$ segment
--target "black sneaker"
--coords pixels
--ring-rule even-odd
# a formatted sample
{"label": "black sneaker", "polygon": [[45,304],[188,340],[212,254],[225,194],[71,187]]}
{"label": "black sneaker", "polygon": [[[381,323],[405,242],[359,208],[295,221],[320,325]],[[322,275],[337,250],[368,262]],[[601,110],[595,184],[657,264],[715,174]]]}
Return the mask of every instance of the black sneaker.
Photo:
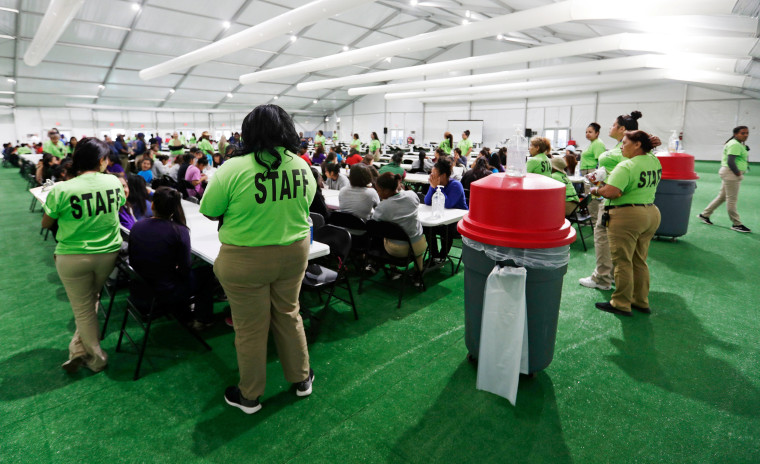
{"label": "black sneaker", "polygon": [[704,223],[709,225],[713,225],[713,224],[709,217],[705,216],[704,215],[700,213],[698,216],[699,219]]}
{"label": "black sneaker", "polygon": [[735,225],[731,227],[731,231],[732,230],[743,233],[750,233],[751,231],[750,229],[745,226],[740,224],[741,225]]}
{"label": "black sneaker", "polygon": [[224,398],[226,403],[241,410],[247,414],[253,414],[259,411],[262,406],[258,400],[249,400],[244,398],[237,386],[230,386],[225,391]]}
{"label": "black sneaker", "polygon": [[632,311],[625,311],[618,309],[613,306],[608,302],[602,302],[600,303],[595,303],[596,308],[603,311],[618,315],[630,317],[632,316]]}
{"label": "black sneaker", "polygon": [[647,307],[642,307],[634,305],[630,305],[632,309],[645,314],[651,314],[651,308]]}
{"label": "black sneaker", "polygon": [[312,385],[315,377],[314,372],[310,367],[309,374],[307,379],[301,382],[295,383],[297,396],[302,397],[309,396],[312,392]]}

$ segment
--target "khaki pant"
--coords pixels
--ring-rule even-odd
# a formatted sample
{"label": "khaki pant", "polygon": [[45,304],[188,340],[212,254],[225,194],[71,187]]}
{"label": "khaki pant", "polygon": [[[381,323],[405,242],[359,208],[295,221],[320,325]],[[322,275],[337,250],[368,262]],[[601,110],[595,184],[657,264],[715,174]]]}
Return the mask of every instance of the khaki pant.
{"label": "khaki pant", "polygon": [[646,261],[650,242],[660,224],[660,213],[656,205],[636,206],[621,208],[610,209],[610,220],[607,230],[612,258],[615,268],[615,277],[616,289],[613,294],[610,302],[615,308],[625,311],[631,311],[631,304],[644,308],[649,308],[648,294],[650,281],[648,268]]}
{"label": "khaki pant", "polygon": [[[384,243],[384,248],[391,256],[403,258],[408,256],[409,250],[409,246],[406,244],[400,244],[392,242],[385,238]],[[423,236],[412,244],[412,249],[415,255],[417,264],[420,270],[423,268],[423,260],[424,254],[427,248],[427,242],[424,236]]]}
{"label": "khaki pant", "polygon": [[266,381],[267,339],[271,329],[287,382],[296,383],[306,380],[309,374],[309,357],[302,319],[299,313],[299,294],[307,263],[310,246],[308,238],[286,246],[241,247],[223,244],[214,266],[214,271],[229,300],[236,337],[235,341],[240,378],[239,387],[245,399],[256,400],[264,393]]}
{"label": "khaki pant", "polygon": [[602,202],[597,200],[591,200],[588,204],[595,203],[600,213],[595,221],[594,236],[594,244],[595,250],[596,266],[591,278],[598,284],[607,286],[613,284],[613,262],[610,251],[610,246],[608,238],[608,228],[603,225],[602,217],[604,212]]}
{"label": "khaki pant", "polygon": [[111,253],[62,255],[56,255],[55,260],[57,270],[68,297],[74,314],[76,325],[76,330],[69,346],[69,360],[78,357],[85,357],[87,367],[96,372],[101,370],[106,366],[108,357],[101,349],[99,335],[99,324],[97,314],[98,304],[100,293],[105,282],[114,267],[118,252]]}
{"label": "khaki pant", "polygon": [[743,178],[743,171],[741,176],[737,176],[727,167],[721,167],[719,171],[719,175],[722,180],[721,190],[719,194],[705,209],[701,215],[708,217],[725,201],[728,213],[730,219],[734,225],[741,225],[742,223],[736,208],[740,184]]}

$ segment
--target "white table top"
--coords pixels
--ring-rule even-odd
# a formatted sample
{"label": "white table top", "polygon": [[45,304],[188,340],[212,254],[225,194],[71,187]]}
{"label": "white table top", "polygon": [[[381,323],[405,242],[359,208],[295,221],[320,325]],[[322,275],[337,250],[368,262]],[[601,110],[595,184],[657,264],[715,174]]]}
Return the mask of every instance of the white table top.
{"label": "white table top", "polygon": [[23,154],[18,156],[21,158],[35,165],[43,158],[43,154]]}
{"label": "white table top", "polygon": [[44,204],[48,195],[50,189],[43,191],[44,186],[41,186],[30,189],[29,188],[30,193],[41,203]]}
{"label": "white table top", "polygon": [[[457,222],[467,214],[468,210],[452,209],[445,209],[442,217],[437,219],[432,219],[432,207],[421,203],[418,210],[418,219],[423,227],[432,227],[441,225],[445,225]],[[323,189],[323,194],[328,209],[333,210],[339,210],[338,190]]]}
{"label": "white table top", "polygon": [[584,183],[584,177],[582,176],[568,176],[568,180],[569,179],[571,183]]}

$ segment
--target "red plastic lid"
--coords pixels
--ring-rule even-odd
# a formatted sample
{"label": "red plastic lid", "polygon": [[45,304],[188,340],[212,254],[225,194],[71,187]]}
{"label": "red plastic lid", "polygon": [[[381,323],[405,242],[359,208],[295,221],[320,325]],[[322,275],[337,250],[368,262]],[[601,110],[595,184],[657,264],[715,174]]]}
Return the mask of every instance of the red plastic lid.
{"label": "red plastic lid", "polygon": [[553,248],[570,244],[575,241],[576,232],[565,218],[565,205],[566,185],[546,176],[528,173],[526,177],[510,177],[503,173],[490,175],[471,184],[470,189],[470,212],[458,223],[458,230],[461,235],[482,243],[503,247],[532,249],[539,248]]}
{"label": "red plastic lid", "polygon": [[699,178],[694,169],[695,165],[694,156],[684,153],[657,153],[656,155],[662,166],[662,175],[661,179],[668,180],[695,180]]}

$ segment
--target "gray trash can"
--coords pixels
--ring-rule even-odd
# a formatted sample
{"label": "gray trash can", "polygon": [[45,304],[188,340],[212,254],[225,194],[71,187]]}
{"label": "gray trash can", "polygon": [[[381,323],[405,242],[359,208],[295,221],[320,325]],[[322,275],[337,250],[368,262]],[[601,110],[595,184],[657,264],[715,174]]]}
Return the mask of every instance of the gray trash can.
{"label": "gray trash can", "polygon": [[[534,268],[526,266],[527,275],[526,282],[526,295],[528,330],[529,373],[533,373],[544,369],[552,362],[554,350],[563,281],[567,268],[567,259],[565,264],[557,268]],[[495,261],[487,255],[485,251],[476,249],[467,244],[463,244],[462,254],[465,271],[464,281],[465,287],[465,344],[471,357],[477,359],[479,354],[484,294],[487,279],[495,265],[518,267],[514,260]],[[569,248],[566,246],[555,249],[558,255],[569,255]]]}
{"label": "gray trash can", "polygon": [[[553,357],[563,280],[569,258],[569,244],[575,241],[575,231],[564,216],[566,185],[545,176],[530,174],[524,177],[511,177],[504,174],[493,174],[470,184],[470,212],[458,223],[458,231],[463,237],[463,260],[465,271],[465,343],[471,357],[476,359],[479,353],[485,286],[488,277],[496,264],[526,268],[526,297],[528,332],[529,372],[533,373],[548,367]],[[518,206],[527,204],[542,205],[539,209]]]}
{"label": "gray trash can", "polygon": [[679,238],[687,233],[691,210],[693,195],[697,186],[696,181],[698,177],[694,170],[694,156],[684,153],[658,153],[657,157],[662,166],[662,176],[657,188],[654,203],[661,212],[661,223],[654,236]]}

